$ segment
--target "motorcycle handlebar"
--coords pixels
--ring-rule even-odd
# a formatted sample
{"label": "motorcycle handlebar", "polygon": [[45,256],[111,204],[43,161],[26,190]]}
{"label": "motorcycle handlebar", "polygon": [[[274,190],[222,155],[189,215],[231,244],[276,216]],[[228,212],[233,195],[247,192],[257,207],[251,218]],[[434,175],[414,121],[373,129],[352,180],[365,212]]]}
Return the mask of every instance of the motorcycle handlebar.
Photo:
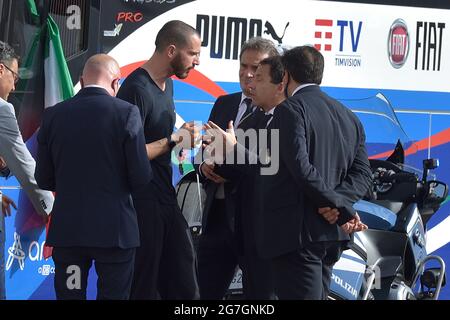
{"label": "motorcycle handlebar", "polygon": [[379,181],[385,183],[396,182],[416,182],[418,181],[417,177],[413,174],[406,172],[400,172],[387,176],[383,176],[379,178],[381,180]]}

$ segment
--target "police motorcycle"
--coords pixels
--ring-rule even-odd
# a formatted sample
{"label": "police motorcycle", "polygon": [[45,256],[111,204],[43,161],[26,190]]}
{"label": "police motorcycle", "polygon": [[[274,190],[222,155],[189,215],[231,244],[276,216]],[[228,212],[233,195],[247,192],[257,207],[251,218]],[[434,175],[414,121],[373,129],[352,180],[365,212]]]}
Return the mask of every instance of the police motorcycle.
{"label": "police motorcycle", "polygon": [[[388,100],[381,93],[376,96],[359,100],[340,100],[359,117],[365,129],[367,146],[373,177],[373,188],[365,199],[358,201],[354,206],[362,221],[368,225],[368,230],[355,233],[349,249],[344,251],[340,259],[334,266],[331,279],[329,299],[362,300],[372,299],[397,300],[438,299],[441,289],[445,284],[445,264],[441,257],[426,254],[426,224],[447,197],[448,187],[445,183],[438,181],[429,171],[438,167],[438,159],[424,159],[422,171],[415,169],[414,154],[417,150],[402,128]],[[181,210],[189,225],[195,242],[201,231],[201,221],[205,194],[194,171],[190,172],[182,178],[176,187],[178,200]],[[242,293],[242,271],[237,269],[226,298],[238,300]],[[405,157],[405,153],[413,154],[409,157]],[[425,268],[433,262],[433,267]]]}
{"label": "police motorcycle", "polygon": [[[366,139],[373,179],[373,189],[365,199],[357,202],[354,207],[364,223],[368,225],[368,230],[354,234],[354,240],[349,250],[344,251],[340,259],[333,268],[330,299],[372,299],[395,300],[438,299],[441,289],[445,284],[445,264],[441,257],[427,254],[426,248],[427,234],[427,223],[448,195],[448,186],[435,178],[429,171],[438,167],[438,159],[413,159],[417,149],[402,128],[390,104],[382,94],[370,98],[361,100],[346,100],[342,102],[354,111],[363,124],[366,132]],[[423,166],[422,170],[414,169],[419,160]],[[405,152],[412,155],[406,159]]]}

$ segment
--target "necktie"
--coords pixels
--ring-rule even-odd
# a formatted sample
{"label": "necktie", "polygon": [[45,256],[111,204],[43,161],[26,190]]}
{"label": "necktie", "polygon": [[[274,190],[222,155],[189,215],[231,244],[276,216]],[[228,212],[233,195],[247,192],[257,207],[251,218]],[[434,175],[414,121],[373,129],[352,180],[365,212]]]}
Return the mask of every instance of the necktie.
{"label": "necktie", "polygon": [[246,106],[246,110],[245,111],[240,119],[238,126],[239,127],[240,127],[243,121],[247,119],[252,112],[253,107],[252,105],[252,101],[250,98],[246,98],[242,101],[244,102]]}
{"label": "necktie", "polygon": [[263,129],[267,128],[268,124],[268,123],[273,116],[273,114],[264,114],[264,116],[263,116],[261,121],[260,122],[258,127],[260,128],[258,129]]}
{"label": "necktie", "polygon": [[244,102],[246,105],[246,109],[241,119],[243,119],[247,116],[252,112],[252,100],[250,98],[246,98],[245,97]]}

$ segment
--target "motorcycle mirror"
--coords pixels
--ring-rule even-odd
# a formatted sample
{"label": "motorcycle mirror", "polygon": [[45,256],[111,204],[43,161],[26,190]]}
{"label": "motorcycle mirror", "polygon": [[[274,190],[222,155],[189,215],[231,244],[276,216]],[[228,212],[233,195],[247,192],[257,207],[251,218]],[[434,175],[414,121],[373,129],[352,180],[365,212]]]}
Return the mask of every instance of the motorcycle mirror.
{"label": "motorcycle mirror", "polygon": [[440,181],[429,181],[427,182],[428,188],[428,195],[425,202],[430,203],[439,204],[445,200],[447,198],[448,194],[448,185]]}
{"label": "motorcycle mirror", "polygon": [[439,159],[425,159],[427,160],[423,160],[423,165],[424,169],[429,169],[427,170],[434,169],[435,169],[439,167]]}
{"label": "motorcycle mirror", "polygon": [[[429,268],[424,271],[420,278],[421,285],[431,289],[437,287],[438,279],[439,281],[440,272],[440,268]],[[442,287],[444,287],[446,283],[446,277],[444,272],[443,282],[442,283]]]}
{"label": "motorcycle mirror", "polygon": [[422,201],[419,204],[419,208],[424,225],[427,223],[434,213],[438,211],[442,204],[447,198],[448,194],[448,185],[440,181],[433,180],[425,182],[423,192],[421,197]]}
{"label": "motorcycle mirror", "polygon": [[439,166],[439,159],[427,159],[423,160],[423,176],[422,181],[425,182],[427,178],[429,170],[438,168]]}

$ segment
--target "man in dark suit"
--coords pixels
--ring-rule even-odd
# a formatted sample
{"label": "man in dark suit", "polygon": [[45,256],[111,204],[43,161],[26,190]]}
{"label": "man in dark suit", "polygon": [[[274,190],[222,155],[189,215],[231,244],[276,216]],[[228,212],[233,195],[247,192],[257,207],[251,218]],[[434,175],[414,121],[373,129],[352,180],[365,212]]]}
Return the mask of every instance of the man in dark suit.
{"label": "man in dark suit", "polygon": [[54,247],[53,258],[55,265],[55,290],[58,299],[86,299],[87,277],[93,260],[98,275],[97,292],[97,299],[129,299],[134,264],[135,248],[139,246],[139,233],[136,214],[131,198],[132,191],[147,183],[153,175],[148,161],[140,115],[137,107],[114,97],[117,92],[120,72],[117,62],[107,55],[100,54],[90,57],[85,65],[81,79],[82,88],[77,95],[46,110],[38,136],[38,152],[35,176],[39,186],[44,189],[56,192],[56,199],[46,244]]}
{"label": "man in dark suit", "polygon": [[[222,299],[228,288],[239,264],[243,272],[243,289],[246,299],[267,299],[271,297],[273,289],[269,279],[266,265],[256,257],[256,253],[244,255],[243,235],[245,231],[240,219],[241,199],[249,200],[251,190],[247,190],[241,183],[242,178],[239,172],[227,170],[226,166],[220,166],[206,161],[196,168],[205,179],[204,184],[207,196],[202,221],[202,233],[199,240],[198,251],[198,266],[200,295],[202,299]],[[260,61],[270,56],[279,55],[272,42],[262,38],[257,37],[249,40],[241,47],[240,60],[239,79],[242,92],[235,93],[219,97],[215,103],[210,115],[209,120],[217,123],[219,127],[226,129],[229,121],[234,121],[236,128],[243,126],[247,128],[251,127],[251,115],[256,109],[256,105],[252,104],[249,86]]]}
{"label": "man in dark suit", "polygon": [[[288,99],[275,109],[273,120],[268,127],[271,134],[279,132],[279,155],[270,154],[276,147],[269,144],[267,153],[271,162],[278,161],[278,171],[271,175],[261,175],[257,186],[261,208],[256,224],[257,249],[260,255],[270,260],[273,272],[276,295],[281,299],[327,299],[332,268],[350,239],[348,234],[365,228],[352,208],[353,203],[365,195],[370,185],[371,173],[365,146],[365,136],[363,128],[356,116],[347,108],[321,91],[319,85],[322,79],[324,63],[323,56],[315,48],[304,46],[288,50],[282,58],[287,71],[286,76]],[[237,143],[233,132],[221,132],[229,145],[234,144],[237,152],[249,153]],[[217,126],[210,124],[214,129],[219,130]]]}
{"label": "man in dark suit", "polygon": [[[364,130],[358,118],[346,107],[320,90],[324,66],[324,59],[320,52],[309,46],[295,48],[285,53],[282,59],[287,71],[288,93],[289,99],[276,110],[271,129],[278,129],[280,133],[280,158],[284,165],[279,169],[286,173],[263,177],[263,196],[271,195],[278,200],[273,203],[266,202],[264,216],[261,226],[262,243],[261,250],[272,261],[277,293],[281,299],[326,299],[328,294],[332,267],[349,241],[348,232],[360,230],[364,228],[352,208],[353,203],[362,198],[368,191],[371,181],[371,173],[366,151]],[[335,223],[328,223],[317,211],[327,214],[326,208],[337,208],[341,217],[338,223],[345,226],[341,228]],[[278,220],[277,213],[282,213],[284,217],[280,223],[271,224]],[[264,237],[269,227],[274,236]],[[274,246],[264,247],[265,240]],[[273,241],[277,236],[283,234],[277,241]],[[287,190],[298,190],[291,193]]]}

